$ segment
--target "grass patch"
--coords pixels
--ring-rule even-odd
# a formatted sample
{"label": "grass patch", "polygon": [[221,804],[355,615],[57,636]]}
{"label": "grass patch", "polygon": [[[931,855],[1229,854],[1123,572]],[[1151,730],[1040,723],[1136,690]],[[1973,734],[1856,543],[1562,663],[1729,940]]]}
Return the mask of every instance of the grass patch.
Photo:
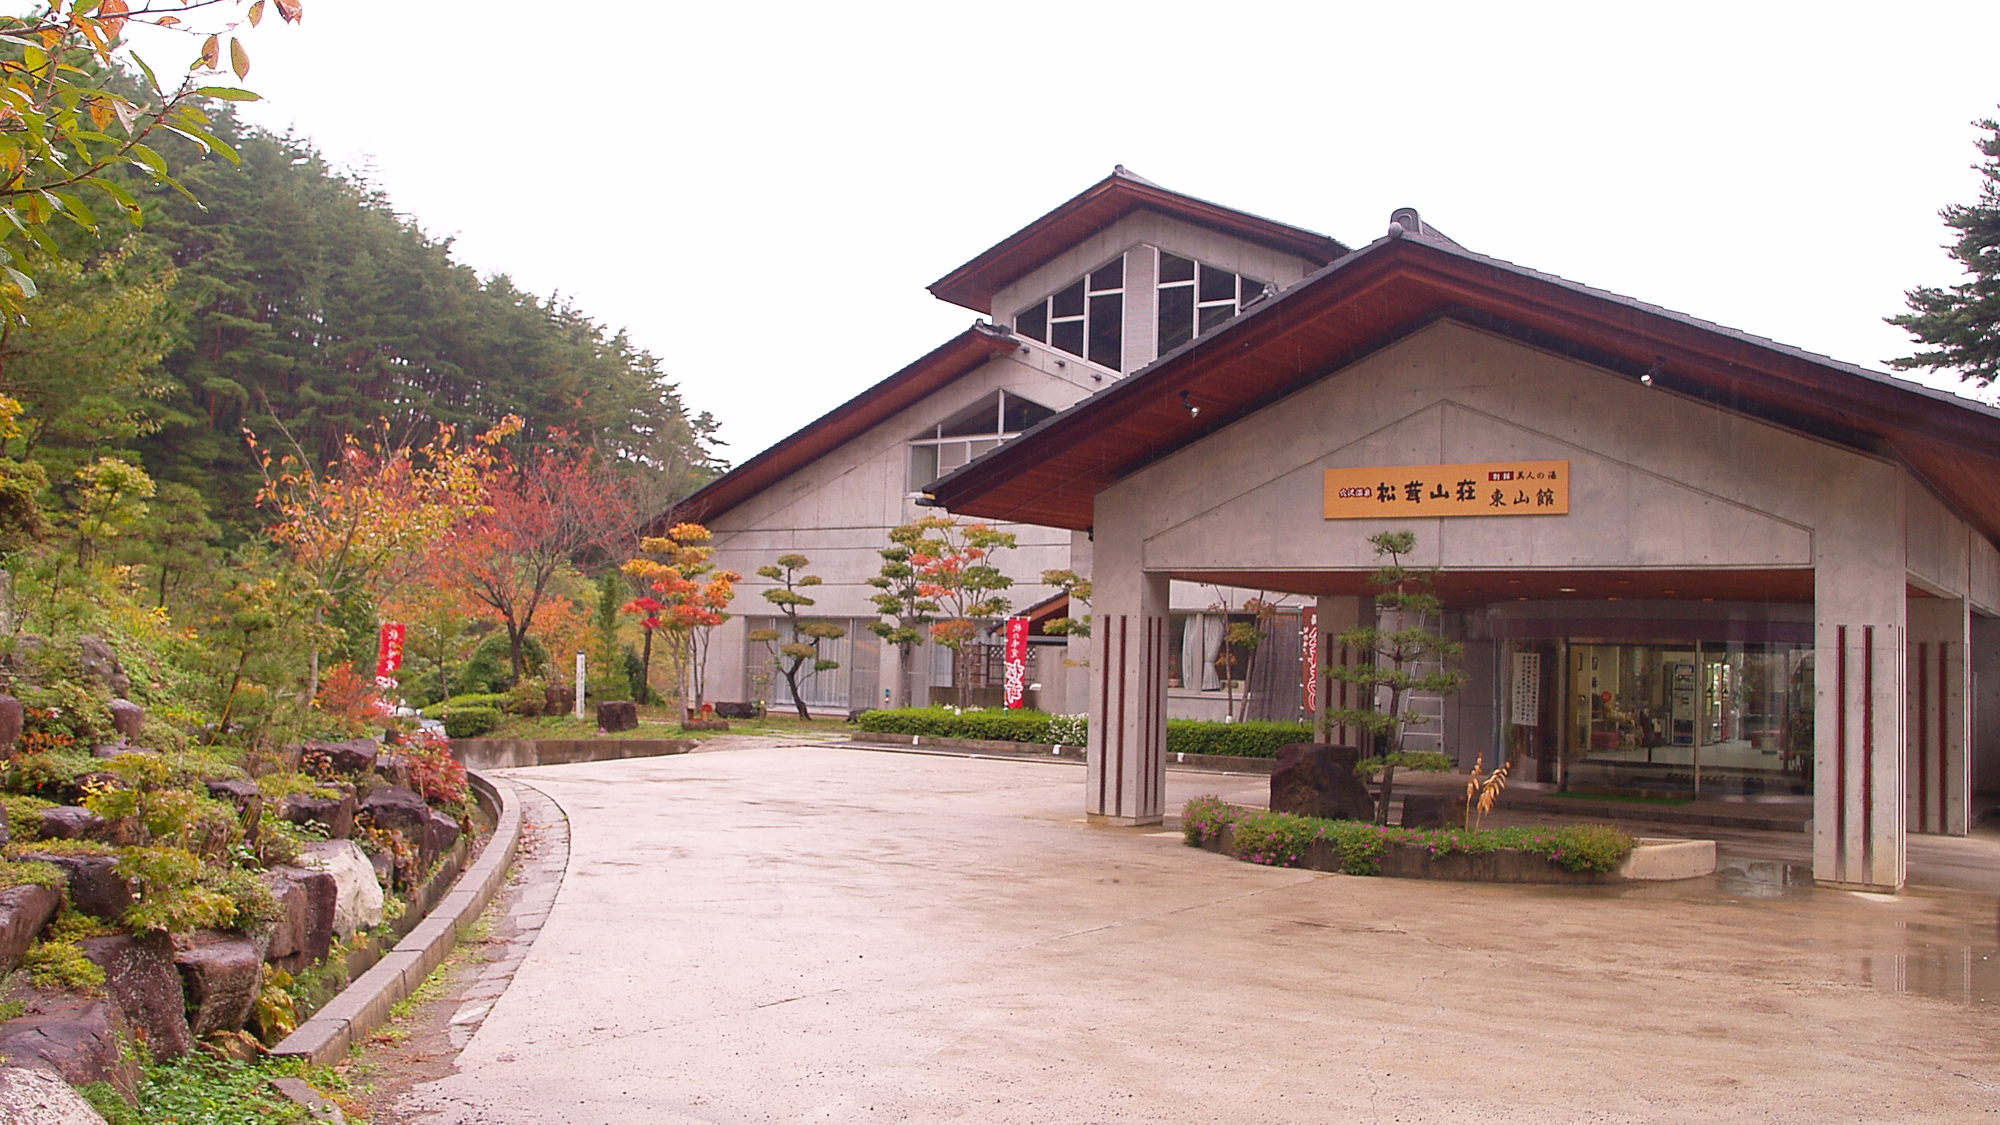
{"label": "grass patch", "polygon": [[273,1091],[268,1083],[276,1077],[301,1077],[324,1090],[329,1072],[306,1067],[297,1060],[262,1060],[247,1062],[217,1058],[198,1051],[174,1062],[149,1066],[140,1087],[138,1106],[130,1105],[102,1083],[81,1091],[111,1125],[291,1125],[312,1120],[306,1110]]}

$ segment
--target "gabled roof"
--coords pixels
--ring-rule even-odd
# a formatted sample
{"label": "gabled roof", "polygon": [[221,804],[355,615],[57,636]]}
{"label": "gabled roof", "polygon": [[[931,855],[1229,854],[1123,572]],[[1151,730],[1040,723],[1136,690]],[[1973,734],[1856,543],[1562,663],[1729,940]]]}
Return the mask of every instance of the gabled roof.
{"label": "gabled roof", "polygon": [[934,483],[929,491],[944,508],[973,516],[1077,529],[1093,526],[1095,494],[1109,484],[1441,318],[1464,322],[1744,414],[1902,462],[1991,540],[2000,545],[2000,411],[1929,388],[1463,249],[1445,240],[1399,229],[1345,257]]}
{"label": "gabled roof", "polygon": [[654,521],[655,526],[679,519],[706,521],[723,514],[863,432],[898,413],[993,358],[1021,346],[1021,341],[1008,331],[980,321],[921,358],[870,387],[677,503],[672,510]]}
{"label": "gabled roof", "polygon": [[1067,249],[1136,210],[1150,210],[1296,256],[1321,266],[1348,252],[1346,247],[1332,238],[1166,189],[1119,166],[1103,179],[928,286],[933,296],[987,315],[995,293]]}

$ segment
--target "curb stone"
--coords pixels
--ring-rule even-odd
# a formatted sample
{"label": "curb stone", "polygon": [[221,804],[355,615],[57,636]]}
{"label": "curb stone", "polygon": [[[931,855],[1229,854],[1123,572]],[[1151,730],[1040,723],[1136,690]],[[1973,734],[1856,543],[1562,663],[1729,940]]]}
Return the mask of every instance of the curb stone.
{"label": "curb stone", "polygon": [[301,1058],[313,1065],[326,1065],[346,1056],[351,1046],[387,1021],[390,1007],[411,995],[448,954],[460,934],[471,925],[501,886],[518,849],[522,823],[520,799],[511,783],[468,771],[468,780],[498,811],[492,839],[478,861],[465,872],[428,915],[375,964],[271,1050],[272,1056]]}

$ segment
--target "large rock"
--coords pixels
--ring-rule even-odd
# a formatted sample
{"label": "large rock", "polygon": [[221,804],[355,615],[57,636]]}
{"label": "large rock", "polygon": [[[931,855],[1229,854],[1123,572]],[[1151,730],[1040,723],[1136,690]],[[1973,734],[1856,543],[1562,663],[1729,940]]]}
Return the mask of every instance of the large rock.
{"label": "large rock", "polygon": [[51,1071],[27,1067],[0,1067],[0,1121],[15,1125],[105,1125],[105,1119],[63,1079]]}
{"label": "large rock", "polygon": [[364,773],[373,768],[380,750],[380,744],[370,737],[341,741],[308,740],[302,746],[302,759],[310,765],[324,764],[324,769],[313,772],[357,775]]}
{"label": "large rock", "polygon": [[19,699],[9,694],[0,694],[0,756],[11,754],[17,744],[24,729],[24,708]]}
{"label": "large rock", "polygon": [[269,869],[263,877],[279,908],[279,917],[274,924],[265,958],[290,973],[325,959],[330,951],[335,931],[336,905],[340,889],[335,877],[325,871],[283,866]]}
{"label": "large rock", "polygon": [[1296,743],[1279,748],[1270,782],[1270,807],[1272,811],[1332,819],[1369,821],[1374,818],[1374,800],[1355,768],[1360,756],[1356,748],[1310,743]]}
{"label": "large rock", "polygon": [[81,943],[84,954],[106,972],[106,992],[158,1060],[178,1059],[192,1049],[194,1041],[186,1018],[181,976],[175,965],[173,945],[166,934],[124,935],[84,939]]}
{"label": "large rock", "polygon": [[544,688],[544,715],[567,715],[573,713],[575,702],[575,692],[572,686],[557,684],[550,684]]}
{"label": "large rock", "polygon": [[333,797],[319,797],[308,794],[294,794],[286,797],[280,808],[281,819],[298,824],[317,823],[331,840],[345,840],[354,833],[355,799],[351,793],[343,793]]}
{"label": "large rock", "polygon": [[137,1063],[125,1053],[122,1042],[130,1027],[110,1001],[82,999],[71,994],[36,992],[28,1000],[28,1014],[0,1025],[0,1059],[13,1066],[48,1068],[74,1087],[100,1081],[112,1084],[127,1100],[136,1102],[140,1073]]}
{"label": "large rock", "polygon": [[1419,793],[1408,793],[1403,797],[1400,826],[1404,828],[1421,829],[1430,829],[1446,827],[1449,814],[1455,809],[1462,809],[1462,802],[1444,795]]}
{"label": "large rock", "polygon": [[432,810],[421,795],[409,788],[390,786],[371,791],[361,802],[356,817],[377,828],[402,832],[405,838],[414,842],[420,841]]}
{"label": "large rock", "polygon": [[26,885],[0,890],[0,977],[19,965],[26,951],[60,905],[61,895],[58,890],[34,885]]}
{"label": "large rock", "polygon": [[390,786],[407,788],[411,786],[411,770],[408,755],[385,751],[376,756],[375,770]]}
{"label": "large rock", "polygon": [[113,727],[128,740],[135,742],[140,739],[140,732],[145,720],[145,710],[137,704],[125,699],[114,699],[108,704]]}
{"label": "large rock", "polygon": [[198,1040],[219,1031],[239,1030],[249,1018],[262,982],[263,957],[257,944],[245,937],[208,930],[175,936],[173,960],[179,970],[189,1012],[188,1020],[192,1033]]}
{"label": "large rock", "polygon": [[436,810],[431,810],[423,828],[419,843],[420,868],[426,871],[456,844],[461,834],[460,825],[455,818]]}
{"label": "large rock", "polygon": [[383,916],[383,893],[374,868],[359,846],[349,840],[318,842],[308,846],[300,861],[301,866],[331,874],[336,884],[333,930],[343,938],[380,924]]}
{"label": "large rock", "polygon": [[116,872],[117,857],[112,855],[29,853],[20,858],[49,862],[62,870],[65,876],[69,901],[80,912],[114,922],[118,921],[135,900],[131,881]]}
{"label": "large rock", "polygon": [[618,732],[635,729],[638,724],[637,705],[631,701],[606,701],[596,704],[596,715],[599,728],[606,732]]}
{"label": "large rock", "polygon": [[114,652],[104,640],[92,635],[83,635],[78,638],[78,642],[83,673],[89,677],[97,679],[106,686],[114,697],[123,698],[130,692],[130,680]]}
{"label": "large rock", "polygon": [[39,813],[39,834],[41,838],[51,840],[104,840],[109,833],[109,822],[85,808],[74,806],[56,806],[41,809]]}
{"label": "large rock", "polygon": [[255,782],[241,779],[210,779],[203,782],[210,798],[230,803],[237,809],[246,840],[255,843],[260,825],[263,801],[261,792]]}

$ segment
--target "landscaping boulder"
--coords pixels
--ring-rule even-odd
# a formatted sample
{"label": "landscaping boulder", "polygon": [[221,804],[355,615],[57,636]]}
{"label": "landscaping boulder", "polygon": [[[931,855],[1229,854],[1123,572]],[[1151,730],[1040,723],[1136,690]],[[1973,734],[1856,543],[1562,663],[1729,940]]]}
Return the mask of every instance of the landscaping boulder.
{"label": "landscaping boulder", "polygon": [[408,788],[411,784],[411,779],[409,759],[406,755],[386,751],[378,755],[374,768],[391,786]]}
{"label": "landscaping boulder", "polygon": [[55,806],[39,810],[39,833],[41,838],[51,840],[103,840],[108,833],[109,825],[104,818],[82,807],[70,806]]}
{"label": "landscaping boulder", "polygon": [[97,679],[106,686],[114,697],[124,698],[130,690],[130,680],[111,647],[102,639],[92,635],[81,635],[78,640],[82,669],[85,676]]}
{"label": "landscaping boulder", "polygon": [[117,921],[135,901],[131,882],[116,871],[117,857],[112,855],[29,853],[20,858],[48,862],[64,872],[70,904],[80,912],[110,921]]}
{"label": "landscaping boulder", "polygon": [[607,701],[596,704],[596,716],[599,728],[606,732],[618,732],[636,729],[638,722],[637,705],[631,701]]}
{"label": "landscaping boulder", "polygon": [[17,967],[26,951],[60,905],[61,895],[58,890],[34,885],[25,885],[0,890],[0,977]]}
{"label": "landscaping boulder", "polygon": [[0,846],[11,842],[11,818],[5,812],[4,808],[0,808]]}
{"label": "landscaping boulder", "polygon": [[74,1087],[100,1081],[112,1084],[127,1100],[136,1102],[140,1072],[136,1061],[126,1056],[122,1042],[130,1028],[110,1001],[82,999],[71,994],[35,992],[28,998],[28,1014],[0,1025],[0,1058],[13,1066],[49,1069]]}
{"label": "landscaping boulder", "polygon": [[320,797],[309,794],[293,794],[285,798],[280,809],[280,818],[296,824],[318,823],[331,840],[344,840],[351,836],[354,828],[355,798],[350,792],[333,797]]}
{"label": "landscaping boulder", "polygon": [[0,1120],[13,1125],[105,1125],[105,1119],[63,1079],[51,1071],[27,1067],[0,1067]]}
{"label": "landscaping boulder", "polygon": [[157,750],[135,745],[121,738],[120,742],[96,745],[91,753],[96,759],[108,760],[134,754],[157,755]]}
{"label": "landscaping boulder", "polygon": [[108,704],[113,727],[128,740],[138,741],[145,718],[145,710],[137,704],[125,699],[114,699]]}
{"label": "landscaping boulder", "polygon": [[106,972],[106,992],[158,1060],[177,1059],[192,1050],[194,1043],[186,1017],[181,977],[174,963],[174,947],[166,934],[122,935],[84,939],[81,943],[84,954]]}
{"label": "landscaping boulder", "polygon": [[1355,768],[1360,756],[1356,748],[1310,743],[1295,743],[1279,748],[1271,777],[1269,806],[1272,811],[1322,818],[1368,821],[1374,818],[1374,800]]}
{"label": "landscaping boulder", "polygon": [[759,708],[757,704],[749,702],[715,702],[713,706],[714,714],[721,719],[736,719],[743,720],[757,718]]}
{"label": "landscaping boulder", "polygon": [[426,871],[458,842],[461,832],[460,824],[455,818],[436,810],[430,810],[419,840],[419,867]]}
{"label": "landscaping boulder", "polygon": [[374,768],[381,744],[371,738],[359,738],[343,741],[309,740],[303,744],[302,753],[305,758],[322,760],[331,772],[355,775],[362,774]]}
{"label": "landscaping boulder", "polygon": [[299,861],[301,866],[330,874],[336,883],[335,901],[332,924],[334,932],[343,938],[380,924],[383,916],[382,886],[368,858],[352,840],[338,840],[310,844]]}
{"label": "landscaping boulder", "polygon": [[279,915],[273,926],[265,956],[266,960],[289,972],[294,972],[324,959],[330,951],[335,933],[335,918],[339,886],[334,876],[324,871],[282,866],[268,869],[262,876],[278,907]]}
{"label": "landscaping boulder", "polygon": [[367,857],[374,872],[379,885],[383,887],[392,887],[395,879],[395,860],[392,854],[382,850]]}
{"label": "landscaping boulder", "polygon": [[24,729],[24,709],[19,699],[9,694],[0,694],[0,755],[10,754],[17,744]]}
{"label": "landscaping boulder", "polygon": [[575,705],[575,692],[573,687],[552,683],[544,688],[544,715],[564,715],[572,713]]}
{"label": "landscaping boulder", "polygon": [[1446,827],[1449,813],[1457,802],[1444,795],[1416,793],[1407,793],[1403,799],[1400,826],[1404,828],[1426,829]]}
{"label": "landscaping boulder", "polygon": [[249,1017],[262,985],[263,957],[256,943],[243,936],[205,930],[173,937],[173,961],[179,969],[189,1015],[190,1030],[198,1040],[219,1031],[233,1031],[242,1027]]}
{"label": "landscaping boulder", "polygon": [[247,841],[255,843],[261,822],[263,799],[262,794],[255,782],[241,779],[210,779],[202,782],[210,798],[231,803],[237,810]]}
{"label": "landscaping boulder", "polygon": [[418,840],[431,810],[421,795],[407,787],[389,786],[370,792],[357,809],[357,817],[377,828],[400,831],[410,841]]}

